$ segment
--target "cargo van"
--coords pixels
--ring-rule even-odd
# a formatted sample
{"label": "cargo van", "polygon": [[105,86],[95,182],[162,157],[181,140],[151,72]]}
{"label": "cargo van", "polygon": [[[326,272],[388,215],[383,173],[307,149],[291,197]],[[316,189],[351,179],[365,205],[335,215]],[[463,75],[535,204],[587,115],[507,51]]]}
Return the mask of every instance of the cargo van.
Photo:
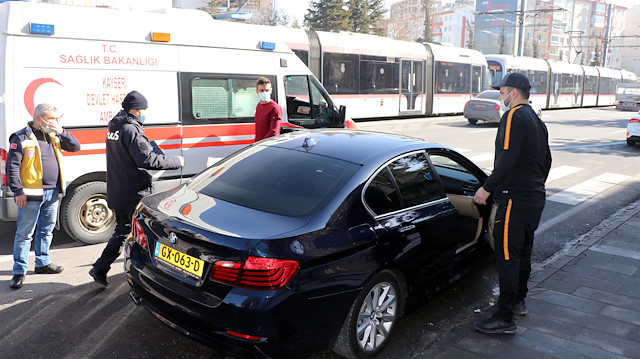
{"label": "cargo van", "polygon": [[[145,125],[146,134],[169,155],[183,155],[186,164],[181,170],[153,172],[157,189],[171,187],[187,179],[223,157],[254,142],[254,115],[258,97],[255,91],[256,80],[261,76],[269,77],[274,87],[272,98],[283,107],[283,129],[345,127],[345,108],[336,106],[326,91],[300,59],[283,43],[269,39],[261,26],[215,20],[205,12],[187,9],[167,9],[156,11],[136,11],[28,2],[0,2],[0,157],[1,161],[0,220],[15,220],[17,211],[5,171],[9,136],[32,120],[35,105],[48,102],[60,109],[62,125],[81,142],[81,151],[64,155],[64,174],[68,187],[61,204],[58,222],[70,236],[83,243],[95,243],[108,240],[114,228],[114,216],[106,202],[106,175],[105,144],[108,121],[120,110],[123,97],[132,90],[140,91],[149,101]],[[347,127],[356,126],[347,120]]]}

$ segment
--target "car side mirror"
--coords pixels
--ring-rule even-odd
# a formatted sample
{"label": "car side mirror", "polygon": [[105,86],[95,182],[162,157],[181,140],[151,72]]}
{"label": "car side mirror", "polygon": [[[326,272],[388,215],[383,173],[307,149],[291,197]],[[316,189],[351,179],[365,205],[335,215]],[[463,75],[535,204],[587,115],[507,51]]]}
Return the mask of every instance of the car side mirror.
{"label": "car side mirror", "polygon": [[338,112],[337,110],[336,112],[334,107],[333,116],[332,127],[337,127],[341,128],[345,127],[346,109],[345,105],[341,105],[340,104]]}

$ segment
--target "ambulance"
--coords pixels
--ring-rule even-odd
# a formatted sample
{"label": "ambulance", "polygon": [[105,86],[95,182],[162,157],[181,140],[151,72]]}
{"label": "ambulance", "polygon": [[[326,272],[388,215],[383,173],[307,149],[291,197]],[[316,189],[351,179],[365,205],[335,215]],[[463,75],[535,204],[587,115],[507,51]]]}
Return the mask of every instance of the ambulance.
{"label": "ambulance", "polygon": [[2,169],[0,193],[0,220],[15,221],[17,210],[5,170],[10,135],[28,124],[38,103],[49,103],[59,108],[61,125],[81,142],[81,151],[64,155],[63,174],[68,185],[60,207],[58,223],[72,238],[87,244],[102,242],[109,238],[115,226],[115,217],[106,202],[106,171],[105,144],[108,121],[120,110],[122,100],[129,91],[137,90],[147,98],[149,106],[144,127],[148,138],[155,141],[166,154],[184,156],[185,166],[179,170],[153,172],[157,190],[175,186],[235,151],[254,142],[254,112],[259,99],[254,88],[259,76],[269,77],[273,86],[272,98],[283,108],[283,129],[356,126],[345,117],[345,108],[334,104],[327,92],[297,56],[283,43],[267,37],[270,32],[261,26],[215,20],[207,13],[197,10],[171,8],[153,11],[138,11],[29,2],[0,2],[0,165]]}

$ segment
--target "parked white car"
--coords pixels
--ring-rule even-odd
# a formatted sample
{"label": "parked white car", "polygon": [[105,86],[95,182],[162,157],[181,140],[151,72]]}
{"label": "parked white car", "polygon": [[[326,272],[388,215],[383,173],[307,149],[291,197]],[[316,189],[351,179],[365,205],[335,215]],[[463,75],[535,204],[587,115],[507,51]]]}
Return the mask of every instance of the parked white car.
{"label": "parked white car", "polygon": [[628,146],[635,146],[636,142],[640,142],[640,111],[634,115],[629,121],[627,125],[627,136],[626,141]]}

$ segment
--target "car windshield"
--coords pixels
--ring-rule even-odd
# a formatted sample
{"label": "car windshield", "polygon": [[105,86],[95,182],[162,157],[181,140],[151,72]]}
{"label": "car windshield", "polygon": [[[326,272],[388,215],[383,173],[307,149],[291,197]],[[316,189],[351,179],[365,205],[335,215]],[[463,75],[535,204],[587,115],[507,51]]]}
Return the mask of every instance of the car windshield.
{"label": "car windshield", "polygon": [[499,98],[500,94],[500,92],[498,91],[492,90],[490,91],[485,91],[479,94],[476,98],[487,99],[491,99],[496,100]]}
{"label": "car windshield", "polygon": [[241,206],[261,211],[280,215],[297,217],[311,215],[325,206],[361,166],[353,163],[305,152],[275,147],[252,146],[220,162],[193,178],[189,186],[193,190],[205,195]]}

